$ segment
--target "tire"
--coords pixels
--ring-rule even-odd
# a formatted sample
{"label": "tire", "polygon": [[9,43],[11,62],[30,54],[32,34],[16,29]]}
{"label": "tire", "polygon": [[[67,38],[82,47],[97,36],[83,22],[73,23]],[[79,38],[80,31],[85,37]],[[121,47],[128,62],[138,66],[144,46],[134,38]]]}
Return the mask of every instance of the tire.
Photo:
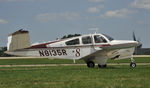
{"label": "tire", "polygon": [[135,68],[136,67],[136,63],[132,62],[130,63],[130,67]]}
{"label": "tire", "polygon": [[95,63],[93,61],[89,61],[87,64],[88,67],[90,68],[94,68],[95,67]]}
{"label": "tire", "polygon": [[106,68],[107,67],[106,63],[105,65],[99,65],[98,63],[98,67],[101,68]]}

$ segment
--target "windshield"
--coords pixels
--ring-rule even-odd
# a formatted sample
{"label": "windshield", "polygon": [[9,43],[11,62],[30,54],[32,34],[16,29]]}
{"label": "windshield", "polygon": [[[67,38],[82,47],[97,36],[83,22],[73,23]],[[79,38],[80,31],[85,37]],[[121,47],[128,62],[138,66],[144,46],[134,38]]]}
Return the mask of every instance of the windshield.
{"label": "windshield", "polygon": [[106,37],[108,37],[106,38],[110,41],[115,40],[113,38],[105,34],[102,34]]}
{"label": "windshield", "polygon": [[94,35],[95,44],[96,43],[107,43],[107,42],[104,37],[103,37],[99,35]]}

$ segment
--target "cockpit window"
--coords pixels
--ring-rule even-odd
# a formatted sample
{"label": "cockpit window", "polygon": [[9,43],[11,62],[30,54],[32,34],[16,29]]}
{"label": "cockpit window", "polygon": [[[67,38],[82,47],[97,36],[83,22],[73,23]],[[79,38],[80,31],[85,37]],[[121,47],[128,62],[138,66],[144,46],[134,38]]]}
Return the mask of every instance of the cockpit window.
{"label": "cockpit window", "polygon": [[106,38],[110,41],[115,40],[113,38],[105,34],[102,34],[106,37],[108,37]]}
{"label": "cockpit window", "polygon": [[107,43],[106,39],[103,37],[99,35],[95,35],[94,37],[95,43]]}
{"label": "cockpit window", "polygon": [[92,42],[92,40],[90,36],[85,36],[87,37],[82,37],[82,43],[85,44],[91,44]]}
{"label": "cockpit window", "polygon": [[76,45],[80,44],[79,39],[79,38],[75,39],[74,39],[66,42],[66,45]]}

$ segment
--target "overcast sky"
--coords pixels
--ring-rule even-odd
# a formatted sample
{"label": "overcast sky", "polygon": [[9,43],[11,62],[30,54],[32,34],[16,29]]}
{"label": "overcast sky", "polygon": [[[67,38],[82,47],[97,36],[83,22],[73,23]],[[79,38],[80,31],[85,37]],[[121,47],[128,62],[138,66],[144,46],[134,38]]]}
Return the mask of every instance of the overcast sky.
{"label": "overcast sky", "polygon": [[7,38],[8,34],[9,34],[16,31],[20,29],[25,29],[30,31],[30,35],[31,41],[32,43],[49,41],[54,40],[58,37],[62,37],[63,35],[79,33],[82,34],[86,34],[93,33],[93,31],[89,30],[89,29],[97,27],[99,28],[99,33],[104,33],[113,37],[116,39],[122,39],[131,40],[132,38],[132,33],[134,29],[137,39],[140,39],[143,44],[143,47],[150,47],[150,0],[0,0],[0,46],[6,46],[7,42]]}

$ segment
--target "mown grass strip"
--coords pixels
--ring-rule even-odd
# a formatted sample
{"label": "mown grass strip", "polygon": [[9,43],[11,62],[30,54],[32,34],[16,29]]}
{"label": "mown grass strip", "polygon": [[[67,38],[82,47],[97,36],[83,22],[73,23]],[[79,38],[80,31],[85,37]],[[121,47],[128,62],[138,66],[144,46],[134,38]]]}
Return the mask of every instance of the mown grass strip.
{"label": "mown grass strip", "polygon": [[140,66],[136,68],[132,69],[127,66],[108,66],[108,68],[102,69],[95,68],[93,69],[88,68],[85,66],[62,66],[58,67],[24,67],[4,68],[0,68],[0,88],[46,88],[149,88],[150,84],[149,85],[150,79],[150,69],[149,71],[150,66]]}

